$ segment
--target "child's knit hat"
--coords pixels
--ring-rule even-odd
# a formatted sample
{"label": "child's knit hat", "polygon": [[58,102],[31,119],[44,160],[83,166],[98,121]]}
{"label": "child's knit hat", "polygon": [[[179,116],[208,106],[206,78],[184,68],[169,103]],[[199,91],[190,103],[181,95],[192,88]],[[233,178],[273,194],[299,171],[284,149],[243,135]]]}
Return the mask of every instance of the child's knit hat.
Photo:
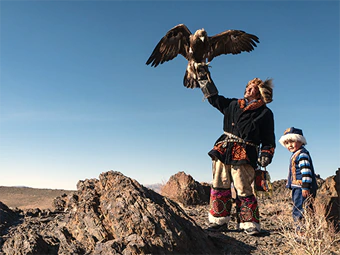
{"label": "child's knit hat", "polygon": [[291,127],[284,131],[284,135],[280,138],[279,142],[280,142],[282,146],[286,147],[284,144],[286,140],[298,141],[305,145],[308,143],[303,135],[303,134],[302,130],[297,128]]}

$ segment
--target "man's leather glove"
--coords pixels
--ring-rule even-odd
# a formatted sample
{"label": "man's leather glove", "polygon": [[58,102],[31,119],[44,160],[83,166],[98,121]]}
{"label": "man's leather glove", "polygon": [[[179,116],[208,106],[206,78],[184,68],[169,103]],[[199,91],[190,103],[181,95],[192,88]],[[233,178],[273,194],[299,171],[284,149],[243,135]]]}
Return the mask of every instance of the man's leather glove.
{"label": "man's leather glove", "polygon": [[210,73],[207,65],[199,65],[197,68],[197,72],[198,76],[197,79],[200,87],[203,93],[205,98],[209,98],[210,97],[218,94],[218,91],[215,85],[210,76]]}
{"label": "man's leather glove", "polygon": [[197,80],[210,80],[210,72],[207,64],[199,64],[197,67]]}
{"label": "man's leather glove", "polygon": [[261,167],[265,167],[269,165],[271,162],[271,158],[267,156],[261,155],[259,159],[258,158],[258,163],[259,163]]}

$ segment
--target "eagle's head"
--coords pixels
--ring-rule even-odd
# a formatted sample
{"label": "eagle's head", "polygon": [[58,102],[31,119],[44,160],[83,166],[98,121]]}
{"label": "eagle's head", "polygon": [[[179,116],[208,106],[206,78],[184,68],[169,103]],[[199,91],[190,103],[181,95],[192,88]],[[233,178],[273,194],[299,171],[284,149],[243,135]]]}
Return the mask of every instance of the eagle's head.
{"label": "eagle's head", "polygon": [[207,33],[203,27],[202,29],[198,29],[194,34],[194,38],[198,38],[203,42],[205,41],[207,37]]}

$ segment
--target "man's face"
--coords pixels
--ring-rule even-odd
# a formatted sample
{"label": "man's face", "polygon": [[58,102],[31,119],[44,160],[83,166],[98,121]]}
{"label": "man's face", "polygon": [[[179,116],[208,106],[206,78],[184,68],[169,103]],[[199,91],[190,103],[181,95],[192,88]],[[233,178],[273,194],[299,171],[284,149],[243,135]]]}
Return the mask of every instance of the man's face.
{"label": "man's face", "polygon": [[252,83],[248,85],[245,90],[244,97],[246,99],[249,101],[256,99],[259,99],[260,96],[258,86],[254,83]]}

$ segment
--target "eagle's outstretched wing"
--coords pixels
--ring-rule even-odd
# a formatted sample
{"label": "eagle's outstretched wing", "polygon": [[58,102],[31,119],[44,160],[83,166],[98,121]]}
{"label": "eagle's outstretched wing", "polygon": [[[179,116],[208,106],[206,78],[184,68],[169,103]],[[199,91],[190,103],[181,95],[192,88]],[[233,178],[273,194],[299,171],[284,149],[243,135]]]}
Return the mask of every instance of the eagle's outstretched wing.
{"label": "eagle's outstretched wing", "polygon": [[164,37],[158,43],[146,63],[148,65],[150,64],[155,67],[165,62],[173,59],[179,54],[183,55],[187,60],[189,53],[189,38],[191,34],[190,30],[183,24],[179,24],[168,31]]}
{"label": "eagle's outstretched wing", "polygon": [[210,50],[208,53],[208,61],[210,62],[213,58],[223,54],[238,54],[244,51],[249,52],[255,49],[253,48],[258,46],[255,44],[259,42],[259,38],[256,36],[245,32],[240,30],[227,30],[223,32],[213,36],[209,37],[210,43]]}

